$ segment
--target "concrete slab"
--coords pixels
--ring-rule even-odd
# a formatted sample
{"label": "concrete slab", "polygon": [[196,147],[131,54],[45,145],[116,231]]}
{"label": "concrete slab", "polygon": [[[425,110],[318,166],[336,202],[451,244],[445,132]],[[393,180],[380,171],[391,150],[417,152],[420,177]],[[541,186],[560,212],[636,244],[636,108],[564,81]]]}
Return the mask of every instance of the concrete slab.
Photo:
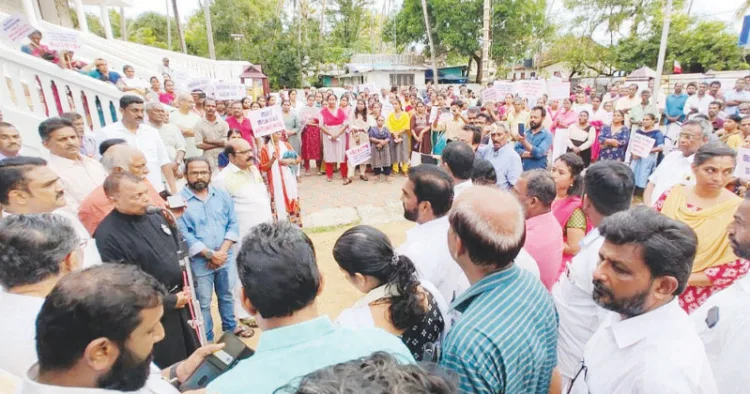
{"label": "concrete slab", "polygon": [[340,208],[332,208],[324,209],[311,213],[308,215],[303,215],[302,222],[305,230],[314,230],[320,228],[342,226],[357,223],[360,219],[355,208],[353,207],[342,207]]}
{"label": "concrete slab", "polygon": [[356,209],[362,224],[372,225],[389,223],[404,220],[404,212],[402,202],[391,202],[383,206],[365,205],[356,207]]}

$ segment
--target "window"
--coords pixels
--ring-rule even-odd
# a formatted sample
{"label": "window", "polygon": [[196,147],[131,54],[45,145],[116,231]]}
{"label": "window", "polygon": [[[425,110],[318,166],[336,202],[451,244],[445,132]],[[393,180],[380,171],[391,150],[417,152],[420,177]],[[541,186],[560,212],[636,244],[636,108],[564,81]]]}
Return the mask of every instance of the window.
{"label": "window", "polygon": [[414,74],[390,74],[390,79],[391,85],[400,86],[409,86],[414,85]]}

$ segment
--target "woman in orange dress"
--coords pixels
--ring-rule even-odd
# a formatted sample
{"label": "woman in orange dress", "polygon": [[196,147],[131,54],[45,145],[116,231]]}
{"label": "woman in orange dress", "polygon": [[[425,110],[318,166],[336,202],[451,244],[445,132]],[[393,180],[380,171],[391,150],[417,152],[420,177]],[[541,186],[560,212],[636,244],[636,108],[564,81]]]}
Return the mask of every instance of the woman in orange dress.
{"label": "woman in orange dress", "polygon": [[301,213],[296,178],[292,169],[300,163],[300,158],[284,159],[284,152],[293,151],[292,146],[287,142],[281,141],[281,132],[277,132],[263,138],[264,142],[260,155],[260,170],[266,173],[271,202],[272,211],[276,221],[288,220],[302,228]]}

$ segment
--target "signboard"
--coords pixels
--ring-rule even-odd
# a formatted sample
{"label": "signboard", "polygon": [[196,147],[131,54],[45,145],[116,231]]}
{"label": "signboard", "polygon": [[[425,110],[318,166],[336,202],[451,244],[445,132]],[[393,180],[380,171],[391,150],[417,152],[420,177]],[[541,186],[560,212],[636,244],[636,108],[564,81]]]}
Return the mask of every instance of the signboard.
{"label": "signboard", "polygon": [[653,148],[655,143],[655,139],[638,133],[633,133],[630,138],[629,149],[631,154],[640,157],[647,157],[651,152]]}
{"label": "signboard", "polygon": [[213,97],[217,100],[239,100],[246,96],[246,92],[245,87],[241,84],[237,83],[225,82],[217,82],[213,84]]}
{"label": "signboard", "polygon": [[492,102],[497,102],[501,100],[499,95],[497,91],[494,87],[490,87],[492,88],[487,88],[483,90],[482,91],[482,103],[484,104]]}
{"label": "signboard", "polygon": [[750,148],[739,148],[737,152],[737,162],[734,176],[745,179],[750,178]]}
{"label": "signboard", "polygon": [[17,13],[3,20],[0,26],[0,35],[13,43],[19,43],[23,40],[30,34],[36,30],[27,20],[23,15]]}
{"label": "signboard", "polygon": [[212,84],[212,80],[207,77],[197,77],[199,78],[194,78],[188,81],[187,87],[191,92],[194,90],[201,90],[205,92],[208,91]]}
{"label": "signboard", "polygon": [[567,147],[568,134],[569,134],[567,129],[556,129],[554,136],[552,150],[552,162],[562,155],[567,152],[568,145]]}
{"label": "signboard", "polygon": [[569,98],[570,94],[570,82],[549,82],[548,84],[549,100],[562,100],[566,98]]}
{"label": "signboard", "polygon": [[504,99],[505,95],[510,94],[514,94],[514,87],[513,82],[507,81],[494,81],[493,86],[496,91],[498,95]]}
{"label": "signboard", "polygon": [[307,125],[308,121],[319,116],[321,111],[319,108],[313,107],[304,107],[299,110],[299,119],[302,125]]}
{"label": "signboard", "polygon": [[546,81],[542,80],[522,80],[517,82],[518,92],[521,97],[528,99],[528,103],[530,107],[535,106],[538,99],[544,95],[546,91]]}
{"label": "signboard", "polygon": [[253,131],[255,137],[261,137],[285,130],[285,125],[282,116],[282,111],[280,106],[273,106],[254,111],[250,111],[249,117]]}
{"label": "signboard", "polygon": [[60,51],[76,51],[80,50],[79,34],[76,32],[51,32],[46,33],[44,37],[50,49]]}
{"label": "signboard", "polygon": [[371,150],[369,144],[366,144],[350,149],[346,151],[346,155],[349,161],[349,165],[354,166],[364,163],[370,160],[371,156]]}

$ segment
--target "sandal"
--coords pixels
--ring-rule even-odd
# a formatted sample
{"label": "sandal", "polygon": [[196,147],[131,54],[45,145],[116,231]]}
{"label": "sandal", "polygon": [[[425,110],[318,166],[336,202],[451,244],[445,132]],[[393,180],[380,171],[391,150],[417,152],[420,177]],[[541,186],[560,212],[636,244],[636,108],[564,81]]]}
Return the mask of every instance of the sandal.
{"label": "sandal", "polygon": [[360,175],[360,179],[364,181],[369,181],[369,178],[368,177],[364,175]]}
{"label": "sandal", "polygon": [[348,178],[346,178],[343,183],[343,185],[348,185],[352,183],[352,179]]}
{"label": "sandal", "polygon": [[251,328],[240,325],[234,330],[233,334],[238,337],[245,338],[250,338],[254,336],[255,334],[255,330]]}

